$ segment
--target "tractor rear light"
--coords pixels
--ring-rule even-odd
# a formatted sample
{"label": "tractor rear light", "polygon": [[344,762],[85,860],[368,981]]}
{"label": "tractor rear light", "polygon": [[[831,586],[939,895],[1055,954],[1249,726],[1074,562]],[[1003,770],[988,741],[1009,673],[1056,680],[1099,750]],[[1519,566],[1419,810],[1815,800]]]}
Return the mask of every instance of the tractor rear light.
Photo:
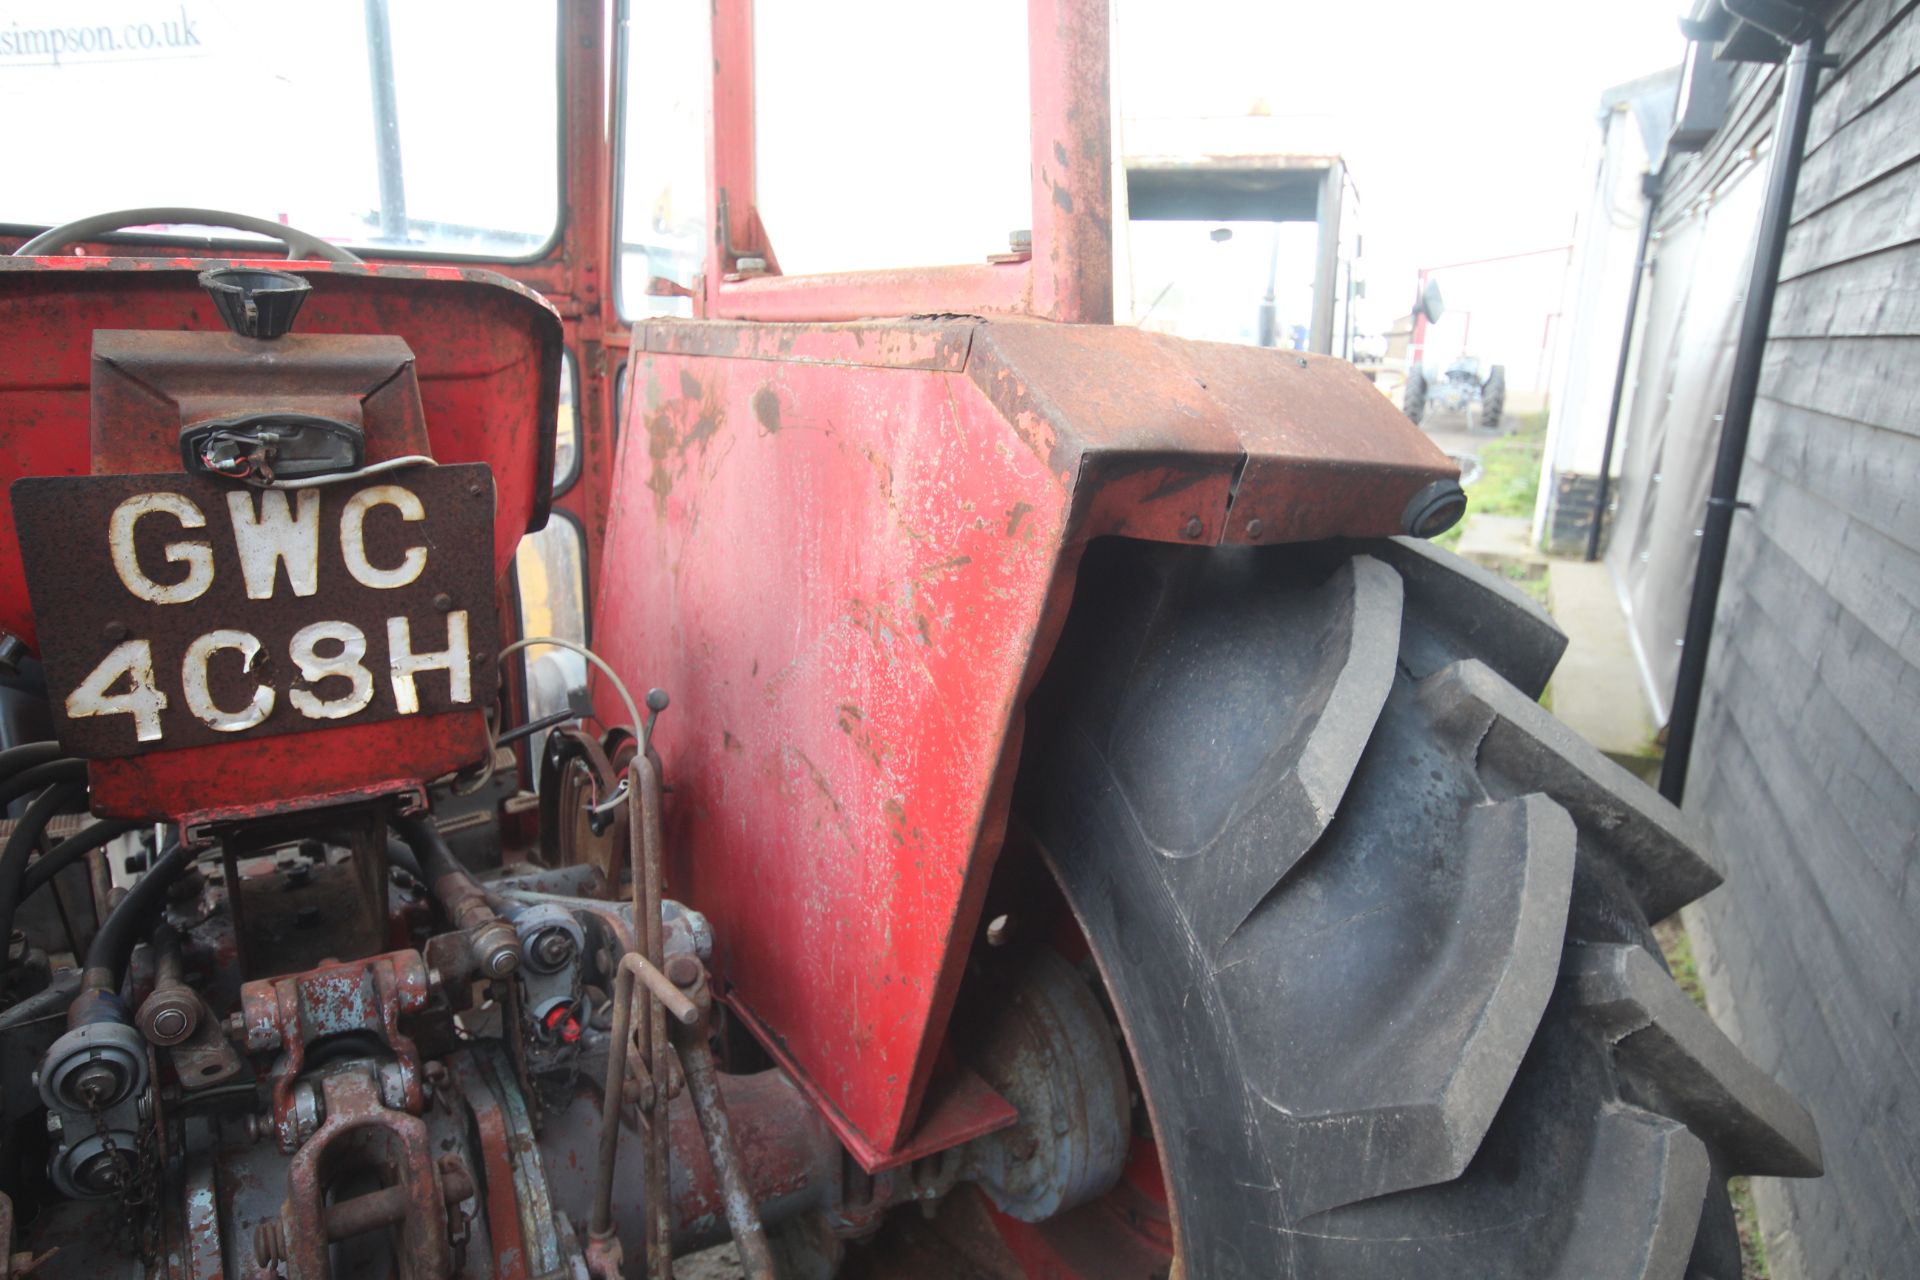
{"label": "tractor rear light", "polygon": [[1451,479],[1435,480],[1423,488],[1410,500],[1402,516],[1403,529],[1409,535],[1420,538],[1431,538],[1451,528],[1465,514],[1467,499],[1458,481]]}
{"label": "tractor rear light", "polygon": [[364,458],[364,434],[360,426],[326,417],[301,413],[261,413],[219,418],[195,423],[183,429],[180,439],[183,464],[189,472],[207,473],[262,484],[359,470]]}
{"label": "tractor rear light", "polygon": [[[181,429],[180,444],[183,462],[189,473],[207,473],[260,485],[359,470],[365,455],[365,432],[360,422],[282,408],[191,420]],[[201,272],[197,279],[230,332],[242,338],[277,343],[287,334],[312,288],[307,279],[290,273],[251,267],[222,267]],[[284,374],[274,379],[272,367],[263,393],[282,397],[287,391]]]}
{"label": "tractor rear light", "polygon": [[225,267],[199,272],[198,281],[211,298],[219,315],[230,331],[244,337],[273,340],[288,333],[312,286],[305,278],[290,273],[258,268]]}

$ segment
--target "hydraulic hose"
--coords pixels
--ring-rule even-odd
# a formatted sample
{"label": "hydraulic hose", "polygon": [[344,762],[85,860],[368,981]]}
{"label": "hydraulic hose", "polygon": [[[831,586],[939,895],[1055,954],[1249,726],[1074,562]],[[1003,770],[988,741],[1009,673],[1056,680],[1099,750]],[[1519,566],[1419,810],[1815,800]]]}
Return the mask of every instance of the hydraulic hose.
{"label": "hydraulic hose", "polygon": [[58,782],[84,781],[87,775],[87,762],[76,758],[61,758],[23,768],[0,783],[0,813],[23,795]]}
{"label": "hydraulic hose", "polygon": [[85,781],[68,781],[51,785],[35,799],[18,821],[0,853],[0,939],[11,938],[17,906],[21,898],[28,860],[54,814],[77,802],[83,802],[87,789]]}
{"label": "hydraulic hose", "polygon": [[29,864],[24,875],[20,898],[22,902],[51,881],[69,866],[122,835],[142,828],[150,824],[130,820],[110,819],[94,823],[55,846],[45,855]]}
{"label": "hydraulic hose", "polygon": [[418,814],[399,817],[393,824],[417,857],[421,875],[454,924],[467,935],[472,955],[481,972],[490,978],[503,978],[517,969],[523,956],[515,930],[501,917],[497,899],[487,893],[469,871],[457,861],[429,816]]}
{"label": "hydraulic hose", "polygon": [[[159,856],[148,871],[107,916],[91,941],[85,961],[81,997],[75,1001],[72,1016],[77,1016],[91,1003],[85,998],[93,992],[116,992],[135,944],[146,933],[154,913],[164,905],[166,890],[193,861],[188,850],[174,842]],[[121,1020],[127,1020],[123,1010],[116,1015]]]}
{"label": "hydraulic hose", "polygon": [[411,846],[407,842],[395,835],[389,835],[386,848],[388,862],[390,866],[399,867],[424,884],[426,880],[418,858]]}
{"label": "hydraulic hose", "polygon": [[0,781],[4,781],[19,771],[29,767],[53,762],[62,758],[62,753],[57,743],[50,741],[37,741],[19,745],[0,751]]}
{"label": "hydraulic hose", "polygon": [[412,852],[421,875],[431,884],[446,875],[466,875],[430,818],[422,814],[397,817],[393,826],[405,844]]}

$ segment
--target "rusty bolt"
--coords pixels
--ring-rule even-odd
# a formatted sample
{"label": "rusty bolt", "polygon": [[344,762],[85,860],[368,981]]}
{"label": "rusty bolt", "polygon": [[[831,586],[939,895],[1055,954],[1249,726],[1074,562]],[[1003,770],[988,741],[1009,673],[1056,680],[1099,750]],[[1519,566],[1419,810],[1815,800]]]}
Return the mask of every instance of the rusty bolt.
{"label": "rusty bolt", "polygon": [[480,969],[490,978],[504,978],[518,969],[522,958],[520,943],[512,928],[498,919],[491,919],[477,926],[469,934],[470,947]]}
{"label": "rusty bolt", "polygon": [[130,634],[130,628],[123,622],[114,620],[108,622],[104,629],[105,638],[110,643],[117,644],[127,639]]}
{"label": "rusty bolt", "polygon": [[478,497],[482,495],[484,491],[483,487],[477,480],[469,484],[467,490],[470,496]]}
{"label": "rusty bolt", "polygon": [[160,988],[146,998],[137,1012],[136,1022],[144,1036],[152,1043],[163,1046],[173,1045],[185,1040],[194,1031],[199,1015],[199,1006],[190,993],[176,986]]}
{"label": "rusty bolt", "polygon": [[682,952],[670,958],[666,962],[664,971],[669,980],[682,989],[690,988],[699,982],[702,972],[702,967],[697,957]]}
{"label": "rusty bolt", "polygon": [[443,613],[451,610],[453,606],[452,596],[445,592],[435,594],[432,602],[435,609]]}
{"label": "rusty bolt", "polygon": [[1203,524],[1199,517],[1190,517],[1182,529],[1182,535],[1189,539],[1196,539],[1200,537],[1203,531]]}
{"label": "rusty bolt", "polygon": [[184,1035],[190,1026],[189,1018],[183,1010],[169,1007],[161,1009],[151,1020],[152,1036],[164,1043]]}
{"label": "rusty bolt", "polygon": [[227,1020],[226,1027],[229,1038],[242,1041],[248,1050],[254,1052],[267,1052],[280,1048],[281,1038],[278,1029],[270,1025],[250,1026],[244,1012],[237,1011]]}
{"label": "rusty bolt", "polygon": [[297,909],[295,916],[295,923],[297,927],[304,929],[316,928],[321,922],[322,914],[318,906],[311,905],[304,905]]}
{"label": "rusty bolt", "polygon": [[1246,527],[1246,534],[1249,539],[1257,540],[1262,537],[1264,530],[1263,522],[1257,518],[1248,520]]}

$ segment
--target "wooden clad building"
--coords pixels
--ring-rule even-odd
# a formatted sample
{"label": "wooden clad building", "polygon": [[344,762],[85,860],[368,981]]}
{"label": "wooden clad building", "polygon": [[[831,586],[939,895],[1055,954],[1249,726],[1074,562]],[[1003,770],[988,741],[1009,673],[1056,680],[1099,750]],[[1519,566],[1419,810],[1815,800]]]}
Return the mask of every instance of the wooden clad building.
{"label": "wooden clad building", "polygon": [[[1740,493],[1750,506],[1736,520],[1684,806],[1706,819],[1730,871],[1728,885],[1691,910],[1689,921],[1714,1013],[1757,1062],[1810,1105],[1821,1129],[1828,1170],[1824,1179],[1755,1185],[1773,1277],[1896,1276],[1920,1273],[1920,17],[1912,0],[1846,0],[1823,8],[1834,67],[1823,74],[1801,172]],[[1708,71],[1712,42],[1696,46],[1681,93],[1682,126],[1694,93],[1695,132],[1668,153],[1639,311],[1607,559],[1626,606],[1649,697],[1661,720],[1670,706],[1700,527],[1776,123],[1783,68],[1754,62]],[[1705,129],[1696,118],[1715,93],[1725,104]]]}

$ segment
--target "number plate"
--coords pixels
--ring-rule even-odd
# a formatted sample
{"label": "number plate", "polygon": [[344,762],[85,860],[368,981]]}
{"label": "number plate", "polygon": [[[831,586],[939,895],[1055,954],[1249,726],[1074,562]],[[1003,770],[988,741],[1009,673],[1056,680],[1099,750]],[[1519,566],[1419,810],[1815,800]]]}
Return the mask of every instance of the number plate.
{"label": "number plate", "polygon": [[492,560],[494,493],[489,467],[466,465],[426,466],[305,490],[261,490],[207,477],[168,475],[25,478],[12,485],[12,500],[58,740],[75,756],[106,758],[490,706],[496,693],[497,624]]}

